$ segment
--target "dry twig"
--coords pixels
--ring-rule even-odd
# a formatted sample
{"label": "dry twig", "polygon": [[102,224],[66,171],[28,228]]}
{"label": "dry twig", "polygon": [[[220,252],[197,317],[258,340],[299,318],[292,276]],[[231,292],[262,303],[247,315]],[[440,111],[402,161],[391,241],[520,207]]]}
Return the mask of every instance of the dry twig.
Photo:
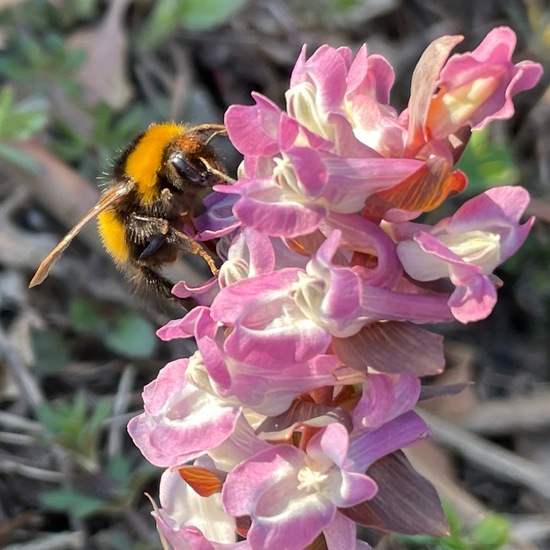
{"label": "dry twig", "polygon": [[545,470],[535,463],[504,449],[496,444],[490,443],[460,427],[436,417],[424,411],[419,411],[431,428],[435,441],[451,449],[480,468],[501,479],[525,486],[546,500],[550,500],[550,478]]}

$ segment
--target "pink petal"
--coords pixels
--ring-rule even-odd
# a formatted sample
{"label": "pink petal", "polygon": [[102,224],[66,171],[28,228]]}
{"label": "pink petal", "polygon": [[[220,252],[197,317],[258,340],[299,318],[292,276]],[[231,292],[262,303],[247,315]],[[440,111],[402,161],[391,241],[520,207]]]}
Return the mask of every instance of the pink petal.
{"label": "pink petal", "polygon": [[281,110],[272,102],[260,94],[252,93],[253,98],[256,102],[256,106],[243,106],[233,105],[228,108],[225,117],[225,124],[232,143],[242,154],[269,156],[276,154],[278,150],[277,135]]}

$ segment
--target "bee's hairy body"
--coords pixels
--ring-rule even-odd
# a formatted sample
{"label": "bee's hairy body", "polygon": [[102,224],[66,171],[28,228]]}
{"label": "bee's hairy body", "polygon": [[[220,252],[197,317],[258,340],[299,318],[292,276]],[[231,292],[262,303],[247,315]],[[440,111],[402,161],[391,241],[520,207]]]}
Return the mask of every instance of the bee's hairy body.
{"label": "bee's hairy body", "polygon": [[98,227],[104,246],[115,262],[139,288],[151,288],[167,297],[171,297],[171,284],[157,270],[164,265],[175,261],[179,251],[198,253],[201,246],[183,233],[185,223],[193,226],[193,218],[201,212],[203,196],[220,179],[208,170],[201,159],[206,160],[210,168],[221,169],[211,147],[205,142],[203,130],[209,127],[187,127],[175,124],[153,125],[138,137],[124,152],[113,168],[113,181],[133,180],[137,184],[124,198],[98,214]]}
{"label": "bee's hairy body", "polygon": [[[208,264],[213,274],[218,273],[212,258],[203,247],[184,232],[186,228],[194,229],[194,218],[203,210],[203,199],[214,184],[230,180],[223,171],[209,142],[216,135],[226,135],[223,125],[211,124],[188,126],[173,123],[152,125],[135,139],[123,153],[113,167],[111,183],[103,192],[97,204],[68,233],[41,264],[29,286],[40,284],[47,276],[51,267],[86,223],[97,215],[98,229],[104,246],[115,262],[139,289],[154,290],[168,298],[173,298],[171,292],[172,284],[158,272],[161,267],[176,260],[179,251],[200,255]],[[188,308],[189,302],[183,301]]]}

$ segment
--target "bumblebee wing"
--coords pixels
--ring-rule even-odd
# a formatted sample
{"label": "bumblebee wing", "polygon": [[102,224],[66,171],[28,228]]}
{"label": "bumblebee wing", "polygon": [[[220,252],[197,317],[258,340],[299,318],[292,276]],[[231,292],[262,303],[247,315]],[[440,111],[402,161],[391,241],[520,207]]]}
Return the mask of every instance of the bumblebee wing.
{"label": "bumblebee wing", "polygon": [[102,195],[97,203],[63,238],[59,243],[48,255],[41,264],[29,284],[29,288],[36,286],[43,282],[49,274],[50,269],[85,224],[95,217],[101,212],[126,195],[134,188],[135,184],[132,180],[114,186]]}

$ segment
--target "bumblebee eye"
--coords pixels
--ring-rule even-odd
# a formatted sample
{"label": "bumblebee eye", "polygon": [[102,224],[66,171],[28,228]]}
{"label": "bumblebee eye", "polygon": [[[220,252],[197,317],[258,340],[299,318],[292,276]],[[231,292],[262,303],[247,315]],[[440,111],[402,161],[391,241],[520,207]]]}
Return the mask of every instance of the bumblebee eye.
{"label": "bumblebee eye", "polygon": [[180,155],[175,155],[170,158],[170,162],[171,162],[174,168],[180,177],[190,182],[195,183],[202,183],[203,177],[200,171],[189,163],[185,158]]}

